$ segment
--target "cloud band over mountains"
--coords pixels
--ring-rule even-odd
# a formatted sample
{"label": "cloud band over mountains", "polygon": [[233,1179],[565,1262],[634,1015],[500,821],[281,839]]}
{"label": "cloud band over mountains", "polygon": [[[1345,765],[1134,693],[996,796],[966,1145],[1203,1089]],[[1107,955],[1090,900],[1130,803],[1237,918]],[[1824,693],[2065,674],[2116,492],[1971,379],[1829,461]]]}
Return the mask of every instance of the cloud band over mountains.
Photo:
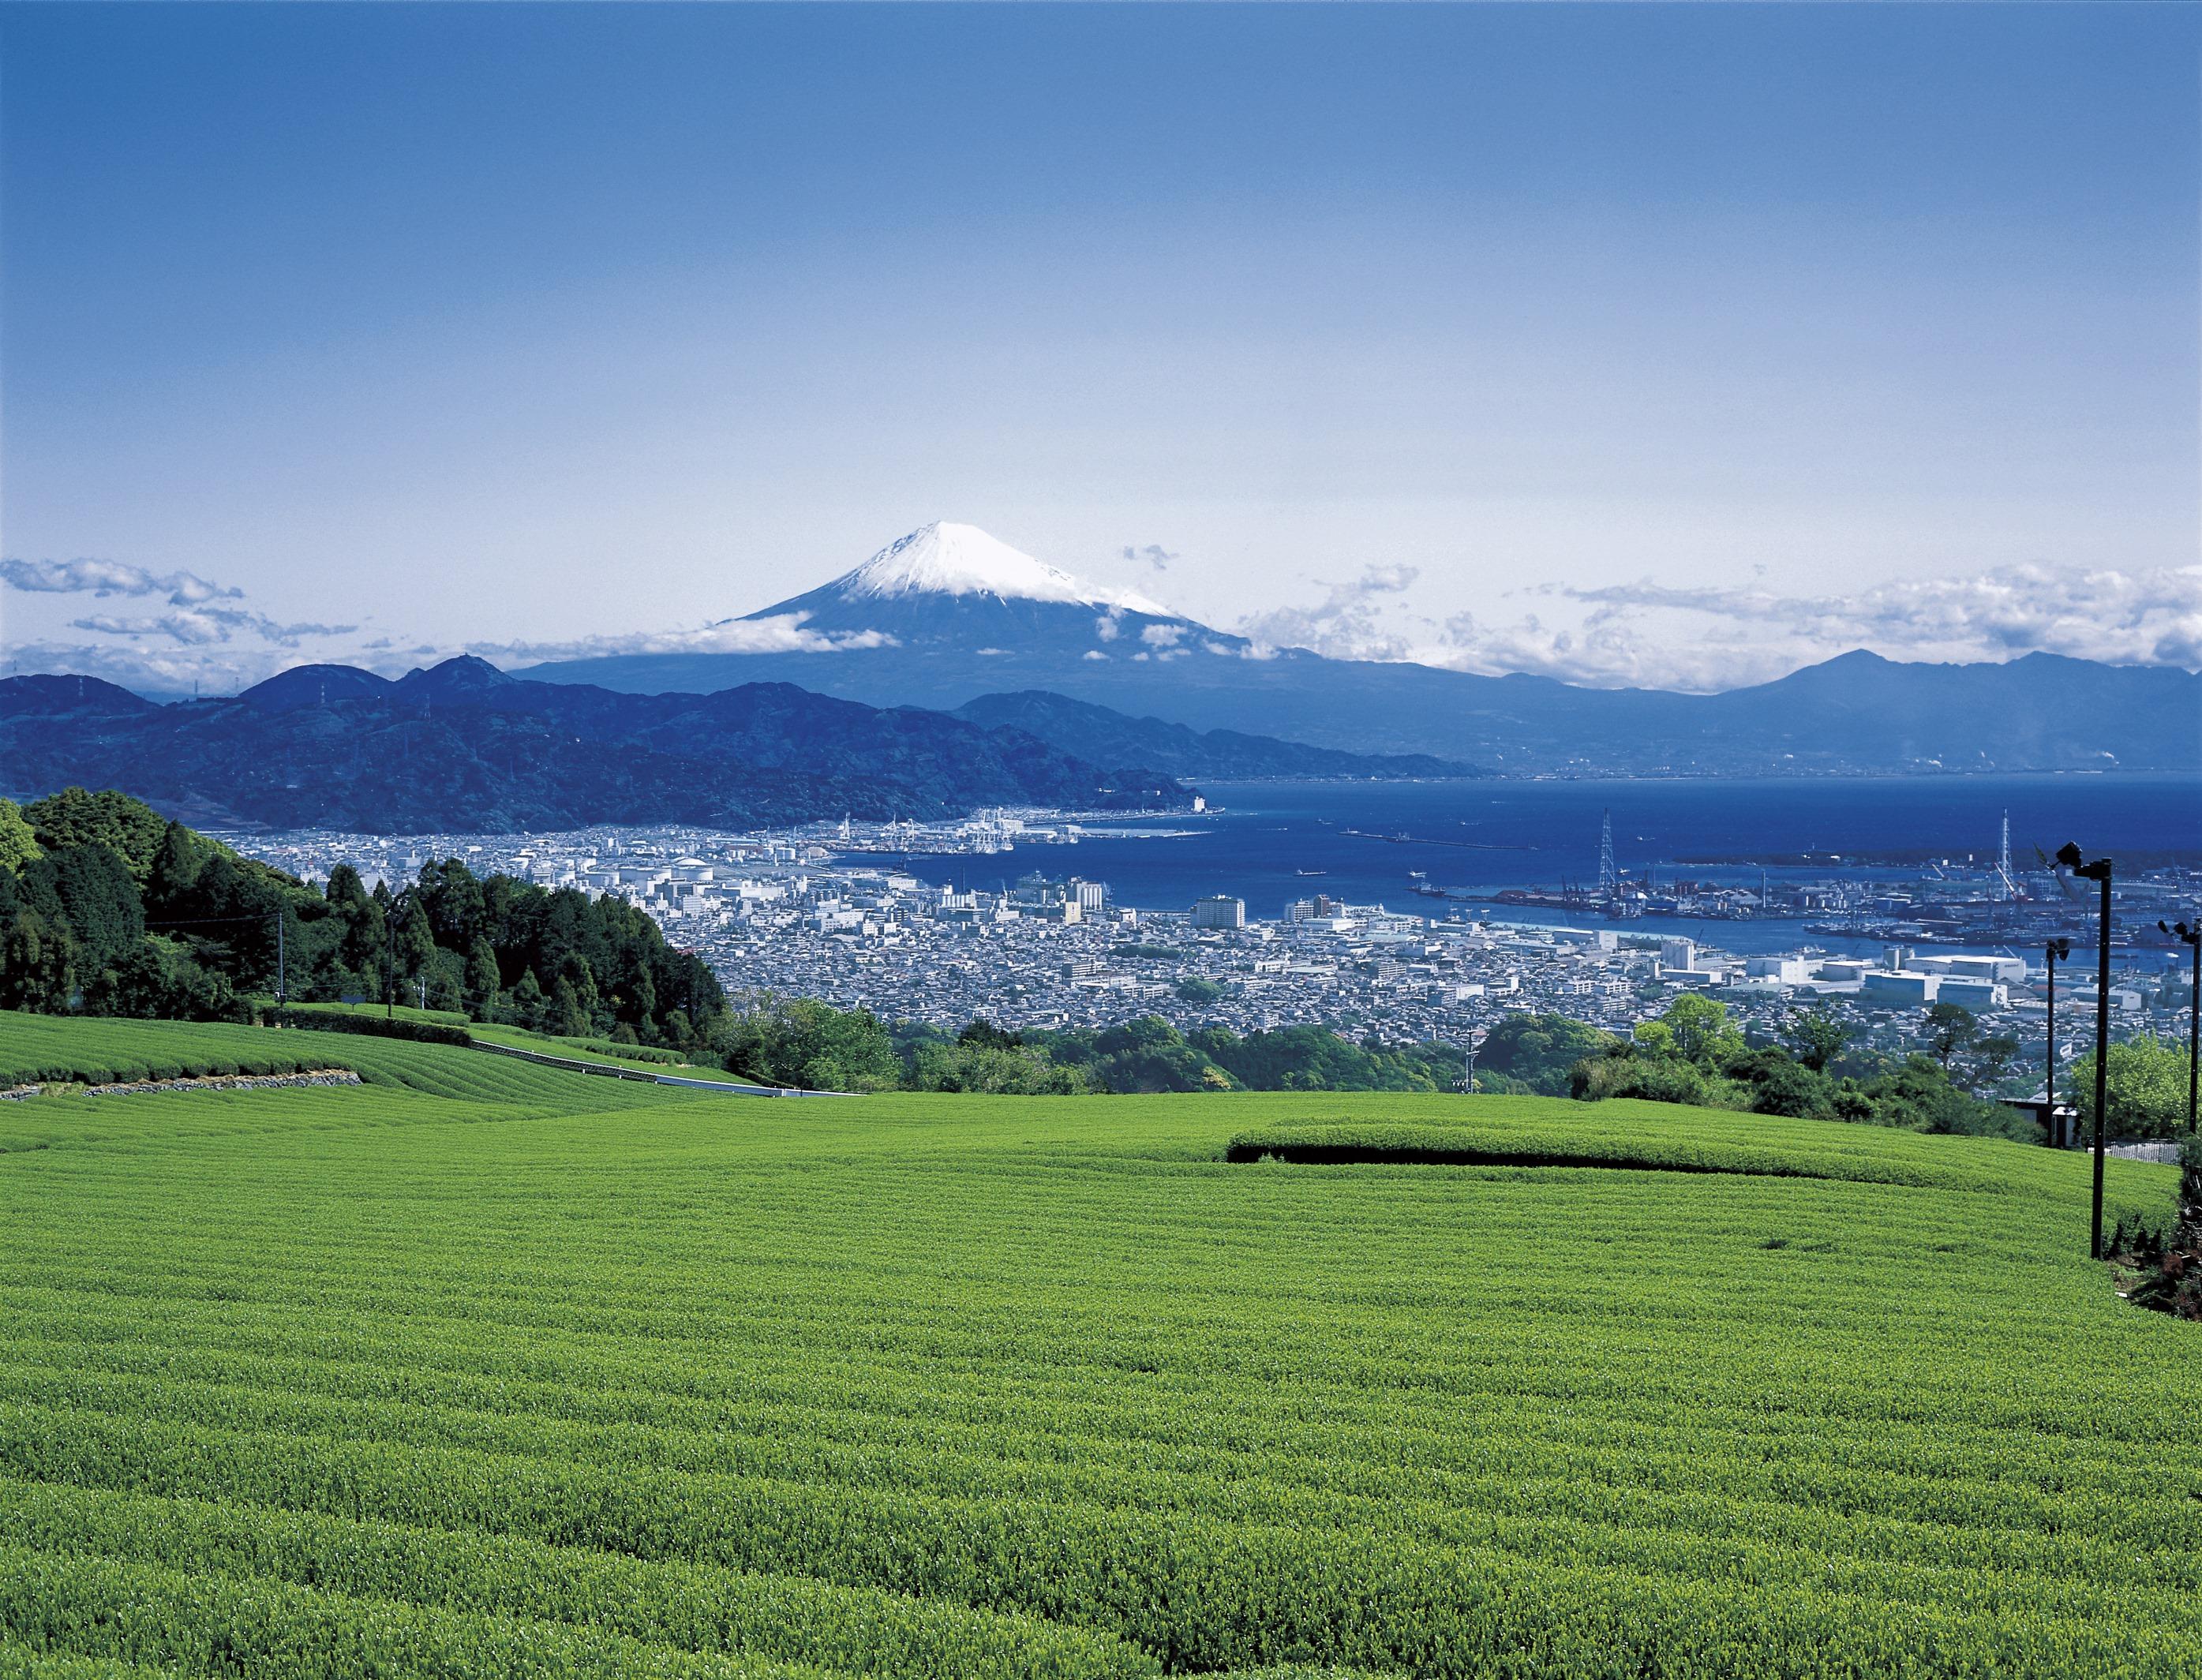
{"label": "cloud band over mountains", "polygon": [[1420,574],[1413,566],[1371,566],[1353,581],[1329,584],[1317,604],[1259,612],[1242,620],[1239,629],[1262,646],[1304,648],[1328,657],[1418,662],[1487,674],[1528,673],[1595,687],[1638,686],[1708,693],[1773,679],[1804,666],[1861,647],[1894,658],[1955,663],[2000,661],[2037,650],[2118,665],[2202,666],[2202,567],[2131,568],[2030,564],[1970,576],[1910,579],[1820,596],[1775,592],[1756,585],[1673,586],[1652,580],[1592,588],[1543,585],[1520,592],[1540,604],[1508,618],[1460,612],[1439,623],[1405,610],[1404,596]]}
{"label": "cloud band over mountains", "polygon": [[[2126,568],[2029,563],[1968,576],[1907,579],[1818,596],[1778,591],[1757,584],[1676,586],[1653,579],[1587,588],[1546,584],[1509,595],[1522,608],[1507,616],[1459,612],[1440,621],[1414,613],[1410,596],[1424,573],[1412,564],[1368,564],[1351,579],[1326,583],[1312,605],[1272,607],[1245,616],[1236,628],[1253,643],[1240,657],[1301,647],[1333,658],[1414,661],[1487,674],[1526,672],[1582,684],[1712,691],[1761,682],[1858,647],[1899,658],[1946,662],[1998,661],[2040,650],[2113,664],[2202,667],[2202,567]],[[362,625],[281,620],[251,606],[242,590],[186,570],[162,571],[113,559],[38,560],[0,559],[0,610],[10,596],[146,602],[147,610],[84,613],[47,626],[44,634],[0,636],[13,669],[77,671],[154,691],[240,687],[310,659],[345,659],[391,674],[462,650],[512,665],[619,655],[839,653],[894,645],[893,636],[877,630],[815,630],[798,614],[723,620],[698,628],[602,635],[572,641],[445,643],[383,634],[362,641]],[[1192,649],[1149,631],[1148,657],[1184,657]],[[1180,556],[1153,544],[1147,558],[1157,568]],[[1113,641],[1116,625],[1105,618],[1097,636]]]}

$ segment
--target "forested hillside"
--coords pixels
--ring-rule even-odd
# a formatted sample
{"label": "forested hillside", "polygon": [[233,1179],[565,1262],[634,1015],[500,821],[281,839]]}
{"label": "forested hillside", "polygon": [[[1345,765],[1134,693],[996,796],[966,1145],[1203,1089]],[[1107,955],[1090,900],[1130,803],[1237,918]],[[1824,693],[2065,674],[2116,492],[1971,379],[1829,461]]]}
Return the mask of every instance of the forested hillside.
{"label": "forested hillside", "polygon": [[290,1001],[398,998],[571,1034],[608,1033],[686,1047],[722,1012],[724,995],[703,961],[672,949],[647,914],[621,900],[542,888],[503,876],[478,880],[456,860],[430,866],[412,885],[368,889],[344,866],[320,890],[241,855],[124,795],[73,788],[23,808],[0,799],[0,1007],[198,1019],[249,1019],[250,995],[281,996]]}
{"label": "forested hillside", "polygon": [[1124,758],[1092,763],[1016,729],[983,726],[933,711],[874,708],[778,684],[747,684],[712,694],[631,695],[513,678],[479,659],[456,658],[392,682],[348,666],[296,667],[232,698],[156,705],[95,679],[25,677],[0,679],[0,790],[38,790],[69,784],[111,786],[215,824],[339,827],[374,832],[508,831],[615,824],[785,825],[843,816],[929,819],[999,804],[1086,808],[1179,808],[1190,802],[1186,790]]}

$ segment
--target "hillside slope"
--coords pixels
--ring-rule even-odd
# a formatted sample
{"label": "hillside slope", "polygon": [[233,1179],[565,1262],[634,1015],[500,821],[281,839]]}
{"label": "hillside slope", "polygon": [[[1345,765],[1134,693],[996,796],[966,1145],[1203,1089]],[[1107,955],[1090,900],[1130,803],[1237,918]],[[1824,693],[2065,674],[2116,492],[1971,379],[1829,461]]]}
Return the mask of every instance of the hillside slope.
{"label": "hillside slope", "polygon": [[[407,1081],[349,1090],[55,1101],[39,1147],[0,1155],[0,1637],[63,1654],[188,1665],[213,1642],[244,1668],[322,1652],[304,1673],[350,1672],[368,1650],[390,1670],[659,1675],[918,1673],[1083,1680],[1333,1662],[1368,1674],[1656,1673],[1682,1680],[1825,1674],[2202,1675],[2202,1425],[2187,1403],[2202,1366],[2193,1327],[2128,1307],[2085,1254],[2086,1161],[2033,1148],[1724,1115],[1771,1152],[1852,1138],[1908,1183],[1605,1166],[1228,1166],[1224,1144],[1251,1127],[1457,1125],[1460,1099],[1304,1096],[741,1102],[545,1072],[511,1099],[450,1083],[502,1073],[492,1057],[409,1045]],[[1699,1111],[1608,1103],[1599,1131],[1652,1157],[1692,1141]],[[1572,1105],[1481,1097],[1477,1127],[1551,1134]],[[2112,1163],[2115,1206],[2166,1201],[2170,1171]]]}
{"label": "hillside slope", "polygon": [[1078,757],[1098,762],[1134,762],[1170,777],[1190,779],[1327,778],[1387,779],[1466,777],[1478,773],[1469,766],[1424,755],[1364,755],[1225,730],[1200,732],[1152,717],[1138,718],[1043,690],[982,696],[957,708],[953,715],[987,728],[1015,728]]}

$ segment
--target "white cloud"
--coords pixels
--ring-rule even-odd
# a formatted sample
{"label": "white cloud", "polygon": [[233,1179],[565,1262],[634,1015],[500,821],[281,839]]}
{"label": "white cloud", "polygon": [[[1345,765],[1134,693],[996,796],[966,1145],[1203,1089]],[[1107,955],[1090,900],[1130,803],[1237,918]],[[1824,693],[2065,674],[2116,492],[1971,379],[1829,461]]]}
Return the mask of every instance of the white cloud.
{"label": "white cloud", "polygon": [[1114,610],[1098,618],[1095,624],[1095,632],[1098,639],[1105,642],[1111,642],[1116,639],[1121,632],[1120,614]]}
{"label": "white cloud", "polygon": [[541,662],[621,655],[680,653],[741,655],[853,651],[900,645],[891,633],[877,631],[821,632],[806,627],[807,614],[790,614],[760,619],[728,620],[696,629],[600,636],[559,643],[472,643],[463,650],[495,661]]}
{"label": "white cloud", "polygon": [[158,609],[142,613],[88,613],[54,627],[75,631],[97,639],[75,644],[58,639],[54,628],[7,644],[4,652],[11,669],[74,672],[156,691],[230,691],[301,661],[293,655],[306,641],[349,637],[360,628],[356,625],[280,621],[242,603],[244,591],[183,570],[164,572],[113,560],[32,561],[0,559],[0,588],[32,596],[88,596],[97,599],[162,600]]}
{"label": "white cloud", "polygon": [[2202,567],[2126,570],[2036,564],[2002,568],[1973,577],[1904,579],[1846,594],[1812,596],[1778,596],[1757,588],[1675,590],[1648,582],[1565,593],[1610,614],[1649,608],[1779,626],[1815,641],[1991,657],[2040,650],[2114,663],[2202,664]]}
{"label": "white cloud", "polygon": [[1448,620],[1435,643],[1414,649],[1418,661],[1489,673],[1525,670],[1598,686],[1642,685],[1706,692],[1762,682],[1858,647],[1905,659],[1939,662],[2000,661],[2038,650],[2114,664],[2202,667],[2202,567],[2123,569],[2034,564],[1964,577],[1911,579],[1822,596],[1778,594],[1757,585],[1677,587],[1649,581],[1589,589],[1546,588],[1547,598],[1590,608],[1573,622],[1548,625],[1535,613],[1509,624],[1488,624],[1464,613]]}
{"label": "white cloud", "polygon": [[1410,642],[1381,625],[1382,597],[1404,594],[1421,575],[1415,566],[1369,565],[1357,580],[1329,584],[1325,600],[1312,608],[1280,608],[1245,617],[1239,626],[1243,634],[1263,649],[1301,648],[1334,658],[1368,660],[1398,660],[1410,657]]}
{"label": "white cloud", "polygon": [[209,649],[159,643],[73,644],[42,640],[9,644],[5,649],[8,673],[52,673],[91,676],[145,693],[187,694],[197,689],[210,696],[237,692],[303,661],[257,648]]}
{"label": "white cloud", "polygon": [[1186,632],[1184,626],[1175,624],[1152,624],[1144,627],[1140,633],[1140,640],[1150,647],[1160,649],[1175,648]]}
{"label": "white cloud", "polygon": [[310,622],[285,625],[249,610],[200,606],[179,608],[153,617],[126,618],[110,614],[95,614],[70,620],[70,627],[97,634],[130,638],[161,637],[184,646],[202,647],[226,643],[242,637],[286,648],[297,648],[304,638],[337,637],[354,633],[358,626],[330,626]]}
{"label": "white cloud", "polygon": [[89,593],[97,597],[166,596],[172,605],[186,606],[216,599],[242,598],[242,590],[221,586],[184,570],[158,575],[143,567],[107,560],[84,558],[68,561],[31,561],[0,558],[0,584],[29,593]]}

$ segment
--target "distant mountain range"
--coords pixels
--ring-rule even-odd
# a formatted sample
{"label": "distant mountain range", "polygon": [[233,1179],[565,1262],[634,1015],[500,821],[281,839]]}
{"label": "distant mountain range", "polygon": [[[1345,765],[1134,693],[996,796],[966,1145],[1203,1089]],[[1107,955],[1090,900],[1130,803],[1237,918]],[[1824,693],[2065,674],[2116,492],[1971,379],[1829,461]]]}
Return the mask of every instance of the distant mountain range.
{"label": "distant mountain range", "polygon": [[0,679],[0,790],[36,796],[70,784],[115,787],[204,823],[393,831],[514,831],[608,824],[784,825],[841,816],[941,818],[995,804],[1088,808],[1184,808],[1192,798],[1179,776],[1414,776],[1467,773],[1432,759],[1375,760],[1257,737],[1194,731],[1042,694],[983,696],[959,717],[916,708],[877,708],[777,684],[752,684],[709,695],[641,696],[514,678],[478,659],[459,658],[394,681],[343,665],[299,667],[230,699],[157,704],[97,678],[40,675]]}
{"label": "distant mountain range", "polygon": [[635,696],[584,686],[518,680],[474,658],[458,658],[393,682],[349,667],[300,667],[231,699],[156,704],[95,678],[32,675],[0,680],[0,790],[33,795],[72,784],[115,787],[202,823],[400,831],[516,831],[615,823],[745,826],[840,817],[939,819],[996,804],[1092,808],[1184,808],[1192,796],[1175,781],[1135,768],[1105,770],[1027,734],[917,709],[881,709],[766,682],[709,695]]}
{"label": "distant mountain range", "polygon": [[1018,729],[1077,757],[1110,763],[1134,762],[1152,772],[1178,778],[1221,780],[1288,778],[1410,779],[1459,778],[1483,773],[1469,766],[1424,755],[1376,755],[1357,754],[1224,730],[1201,732],[1151,717],[1135,720],[1108,708],[1041,690],[982,696],[956,709],[953,715],[985,727]]}
{"label": "distant mountain range", "polygon": [[1765,684],[1713,696],[1580,688],[1539,676],[1487,677],[1414,664],[1334,660],[1302,650],[1269,650],[1133,594],[1087,585],[965,525],[924,526],[836,580],[733,622],[779,622],[804,632],[817,651],[626,655],[537,666],[528,676],[632,692],[706,691],[764,678],[867,702],[957,710],[985,696],[1039,690],[1197,731],[1257,733],[1356,754],[1422,754],[1513,772],[1763,773],[2101,768],[2202,769],[2202,678],[2170,667],[2116,667],[2037,653],[2005,664],[1910,665],[1856,651]]}

